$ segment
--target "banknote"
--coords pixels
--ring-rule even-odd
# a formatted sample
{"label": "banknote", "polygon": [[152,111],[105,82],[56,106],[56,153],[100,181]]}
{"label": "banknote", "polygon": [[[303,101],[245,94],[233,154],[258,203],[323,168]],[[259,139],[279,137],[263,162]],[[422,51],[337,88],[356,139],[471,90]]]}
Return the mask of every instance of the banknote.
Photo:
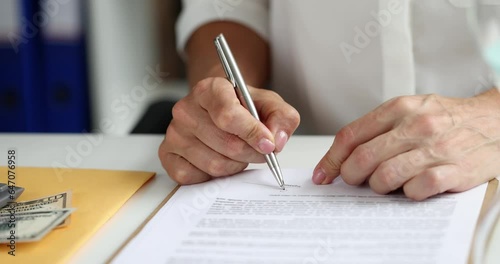
{"label": "banknote", "polygon": [[68,208],[64,209],[58,209],[47,211],[28,211],[16,213],[12,212],[4,214],[0,214],[0,243],[12,243],[12,241],[19,242],[28,242],[37,241],[44,237],[49,232],[53,229],[66,218],[76,209],[73,208]]}
{"label": "banknote", "polygon": [[[0,214],[8,214],[13,208],[16,215],[22,212],[41,211],[47,211],[60,209],[71,208],[72,196],[71,190],[64,192],[39,198],[32,200],[13,203],[8,204],[7,206],[0,209]],[[69,224],[71,218],[67,217],[64,221],[60,223],[57,227],[63,227]]]}

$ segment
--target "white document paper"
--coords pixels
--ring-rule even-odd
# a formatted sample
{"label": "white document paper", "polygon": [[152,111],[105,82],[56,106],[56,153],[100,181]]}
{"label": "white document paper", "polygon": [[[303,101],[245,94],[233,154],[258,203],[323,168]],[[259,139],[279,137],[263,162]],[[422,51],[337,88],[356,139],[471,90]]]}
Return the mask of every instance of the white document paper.
{"label": "white document paper", "polygon": [[465,193],[444,194],[419,202],[408,200],[403,194],[377,195],[366,186],[359,187],[346,185],[339,177],[332,185],[317,186],[310,181],[311,170],[283,170],[287,190],[280,190],[269,170],[250,170],[235,176],[213,180],[206,183],[181,187],[150,221],[138,235],[119,253],[112,263],[259,263],[311,264],[316,263],[375,263],[394,264],[409,263],[422,264],[467,263],[474,231],[486,188],[486,183]]}

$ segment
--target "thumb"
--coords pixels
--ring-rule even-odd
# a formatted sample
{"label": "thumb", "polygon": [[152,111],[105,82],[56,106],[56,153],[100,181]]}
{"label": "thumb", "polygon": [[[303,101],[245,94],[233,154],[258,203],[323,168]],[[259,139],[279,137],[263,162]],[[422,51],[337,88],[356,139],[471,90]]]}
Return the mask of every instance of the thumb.
{"label": "thumb", "polygon": [[355,140],[354,134],[351,127],[348,125],[340,130],[335,137],[333,144],[327,152],[316,166],[313,173],[312,181],[317,184],[330,184],[334,179],[340,175],[341,171],[341,166],[350,155],[357,145]]}
{"label": "thumb", "polygon": [[254,101],[261,115],[261,119],[266,126],[270,131],[274,137],[274,142],[276,146],[275,152],[281,152],[290,137],[297,128],[300,122],[300,115],[296,109],[285,101],[275,92],[261,89],[260,90],[254,89]]}
{"label": "thumb", "polygon": [[300,122],[300,116],[298,112],[294,108],[290,107],[286,107],[279,111],[275,111],[270,115],[269,115],[265,121],[266,125],[274,136],[276,147],[275,152],[281,152],[290,137],[294,132],[297,128]]}
{"label": "thumb", "polygon": [[313,172],[312,181],[316,184],[330,184],[334,179],[340,175],[341,167],[343,160],[339,159],[338,155],[335,155],[335,142],[327,152],[322,158],[316,166]]}

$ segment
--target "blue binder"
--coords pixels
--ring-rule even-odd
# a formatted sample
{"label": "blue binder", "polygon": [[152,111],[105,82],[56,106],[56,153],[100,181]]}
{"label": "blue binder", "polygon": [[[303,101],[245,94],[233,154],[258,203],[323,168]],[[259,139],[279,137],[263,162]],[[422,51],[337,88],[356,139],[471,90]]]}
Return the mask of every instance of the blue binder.
{"label": "blue binder", "polygon": [[21,87],[22,74],[21,73],[21,63],[20,56],[13,51],[15,50],[11,48],[8,42],[1,41],[0,46],[0,121],[0,132],[10,132],[26,130],[26,123],[24,119],[25,113],[22,100]]}
{"label": "blue binder", "polygon": [[[41,35],[42,41],[42,64],[46,97],[47,131],[52,132],[87,132],[90,130],[89,103],[86,63],[86,56],[84,26],[84,1],[80,0],[74,0],[64,4],[59,7],[59,12],[54,15],[48,25],[42,29]],[[52,1],[41,1],[47,3]],[[42,6],[42,10],[47,8]],[[68,24],[72,26],[63,26]]]}
{"label": "blue binder", "polygon": [[[44,110],[44,103],[41,99],[43,94],[43,89],[40,83],[40,42],[36,32],[32,30],[24,18],[31,18],[38,11],[38,6],[35,1],[25,0],[13,2],[2,2],[3,7],[15,10],[13,17],[18,19],[17,26],[13,27],[6,32],[2,32],[0,48],[0,132],[34,132],[43,131],[46,118]],[[15,4],[20,6],[11,6]]]}
{"label": "blue binder", "polygon": [[[14,3],[21,6],[16,6],[18,26],[0,36],[0,83],[0,132],[85,132],[90,130],[90,121],[86,64],[84,27],[83,14],[76,16],[64,12],[83,12],[83,0],[74,0],[61,4],[57,1],[23,0],[0,3],[0,8],[7,3]],[[47,3],[60,5],[53,14],[42,5]],[[68,22],[74,27],[78,27],[76,31],[59,23],[67,23],[69,19],[76,19]],[[39,19],[44,16],[50,19],[45,22],[36,21],[35,17]]]}

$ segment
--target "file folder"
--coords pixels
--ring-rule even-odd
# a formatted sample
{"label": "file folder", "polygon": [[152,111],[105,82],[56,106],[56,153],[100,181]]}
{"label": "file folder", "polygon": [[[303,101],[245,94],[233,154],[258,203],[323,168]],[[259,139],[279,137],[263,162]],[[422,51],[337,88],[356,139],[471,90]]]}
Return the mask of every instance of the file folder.
{"label": "file folder", "polygon": [[36,1],[24,0],[20,1],[12,0],[8,0],[0,2],[0,41],[0,121],[0,131],[5,132],[21,132],[19,131],[32,132],[43,131],[45,118],[44,106],[42,98],[43,94],[40,84],[41,73],[40,66],[40,61],[39,38],[37,34],[37,29],[30,24],[28,18],[32,18],[39,8]]}
{"label": "file folder", "polygon": [[[155,176],[155,172],[81,169],[23,167],[17,169],[16,185],[26,187],[24,192],[17,201],[29,200],[71,190],[73,195],[72,207],[77,208],[71,215],[71,222],[68,226],[52,230],[47,236],[36,242],[16,243],[16,256],[8,255],[9,248],[4,244],[0,245],[0,263],[45,263],[49,264],[56,263],[67,263],[80,248],[86,242],[120,209],[122,205],[148,181]],[[0,167],[0,174],[6,175],[7,167]]]}
{"label": "file folder", "polygon": [[88,132],[90,128],[90,123],[86,59],[84,25],[85,10],[84,1],[80,0],[73,0],[60,5],[55,1],[40,1],[41,9],[48,13],[53,12],[46,26],[42,28],[41,35],[42,51],[43,55],[42,63],[46,93],[45,97],[47,105],[46,111],[47,117],[47,132]]}
{"label": "file folder", "polygon": [[63,1],[21,0],[5,0],[0,3],[0,121],[0,132],[88,132],[90,128],[90,116],[86,63],[84,19],[85,15],[85,5],[83,0]]}

